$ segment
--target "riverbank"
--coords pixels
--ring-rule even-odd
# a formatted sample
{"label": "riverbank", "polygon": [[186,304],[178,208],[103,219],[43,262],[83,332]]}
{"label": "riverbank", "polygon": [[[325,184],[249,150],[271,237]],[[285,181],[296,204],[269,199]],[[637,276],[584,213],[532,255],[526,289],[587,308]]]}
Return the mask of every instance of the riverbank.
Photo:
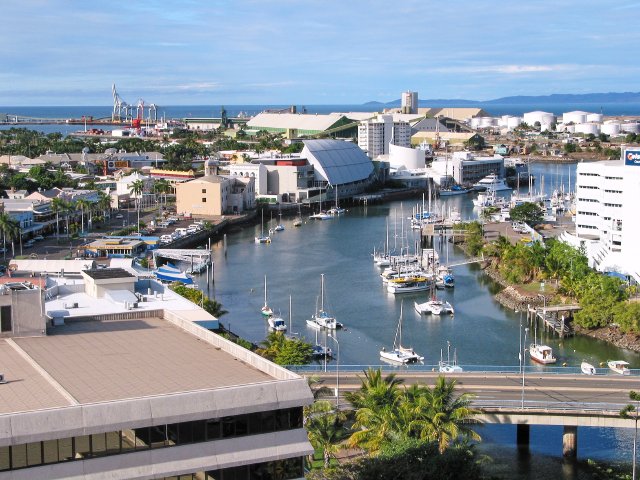
{"label": "riverbank", "polygon": [[[500,274],[486,262],[482,267],[485,274],[502,287],[501,291],[497,293],[494,297],[500,304],[507,308],[514,310],[525,310],[528,306],[535,307],[540,307],[551,302],[553,295],[545,294],[541,293],[533,295],[529,292],[520,289],[516,286],[508,283]],[[583,335],[609,343],[617,347],[640,353],[640,336],[632,333],[625,333],[615,326],[611,326],[595,329],[588,329],[574,323],[573,326],[574,332],[579,335]]]}

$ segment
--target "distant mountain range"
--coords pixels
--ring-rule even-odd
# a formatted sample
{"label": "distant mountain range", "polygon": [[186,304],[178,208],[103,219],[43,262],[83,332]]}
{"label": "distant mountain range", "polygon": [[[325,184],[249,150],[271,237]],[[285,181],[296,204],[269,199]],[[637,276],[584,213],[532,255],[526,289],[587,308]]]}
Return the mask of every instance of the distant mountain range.
{"label": "distant mountain range", "polygon": [[[512,105],[549,104],[547,105],[560,104],[591,104],[630,103],[640,103],[640,92],[625,92],[621,93],[613,92],[608,93],[574,94],[556,94],[541,96],[514,96],[502,97],[497,99],[482,101],[463,99],[419,99],[419,107],[426,107],[438,105],[475,106],[497,104],[503,105],[507,104]],[[376,106],[395,107],[401,105],[401,100],[397,99],[386,103],[373,101],[365,103],[366,106]]]}

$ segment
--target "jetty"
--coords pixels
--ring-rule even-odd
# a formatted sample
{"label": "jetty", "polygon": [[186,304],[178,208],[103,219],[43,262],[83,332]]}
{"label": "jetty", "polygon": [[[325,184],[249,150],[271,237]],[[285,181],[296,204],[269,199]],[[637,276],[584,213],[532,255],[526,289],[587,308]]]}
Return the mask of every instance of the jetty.
{"label": "jetty", "polygon": [[574,335],[574,331],[571,324],[571,316],[573,312],[580,310],[580,305],[566,305],[546,306],[540,307],[530,307],[529,311],[534,321],[541,320],[544,328],[551,332],[555,332],[558,336],[562,338]]}

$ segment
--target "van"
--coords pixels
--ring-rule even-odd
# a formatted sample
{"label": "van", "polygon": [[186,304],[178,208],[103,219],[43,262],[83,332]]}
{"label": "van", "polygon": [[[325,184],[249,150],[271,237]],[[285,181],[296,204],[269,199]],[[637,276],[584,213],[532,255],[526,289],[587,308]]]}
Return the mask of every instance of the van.
{"label": "van", "polygon": [[192,224],[191,224],[186,228],[191,229],[196,229],[196,231],[197,231],[202,229],[202,226],[196,223]]}
{"label": "van", "polygon": [[171,235],[163,235],[160,237],[160,241],[163,243],[168,243],[172,242],[173,239]]}
{"label": "van", "polygon": [[174,232],[181,236],[185,236],[187,233],[187,228],[177,228]]}

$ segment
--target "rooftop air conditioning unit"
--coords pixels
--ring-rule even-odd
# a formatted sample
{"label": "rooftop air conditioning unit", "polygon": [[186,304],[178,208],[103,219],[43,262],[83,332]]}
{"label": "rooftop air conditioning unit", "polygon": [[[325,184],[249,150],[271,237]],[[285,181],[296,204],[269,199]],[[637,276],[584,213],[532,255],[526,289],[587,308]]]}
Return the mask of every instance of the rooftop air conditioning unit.
{"label": "rooftop air conditioning unit", "polygon": [[5,380],[5,376],[4,374],[0,374],[0,384],[4,384],[9,383]]}
{"label": "rooftop air conditioning unit", "polygon": [[138,302],[133,302],[132,304],[132,308],[138,308]]}
{"label": "rooftop air conditioning unit", "polygon": [[72,308],[78,308],[79,304],[78,306],[78,303],[73,303]]}

